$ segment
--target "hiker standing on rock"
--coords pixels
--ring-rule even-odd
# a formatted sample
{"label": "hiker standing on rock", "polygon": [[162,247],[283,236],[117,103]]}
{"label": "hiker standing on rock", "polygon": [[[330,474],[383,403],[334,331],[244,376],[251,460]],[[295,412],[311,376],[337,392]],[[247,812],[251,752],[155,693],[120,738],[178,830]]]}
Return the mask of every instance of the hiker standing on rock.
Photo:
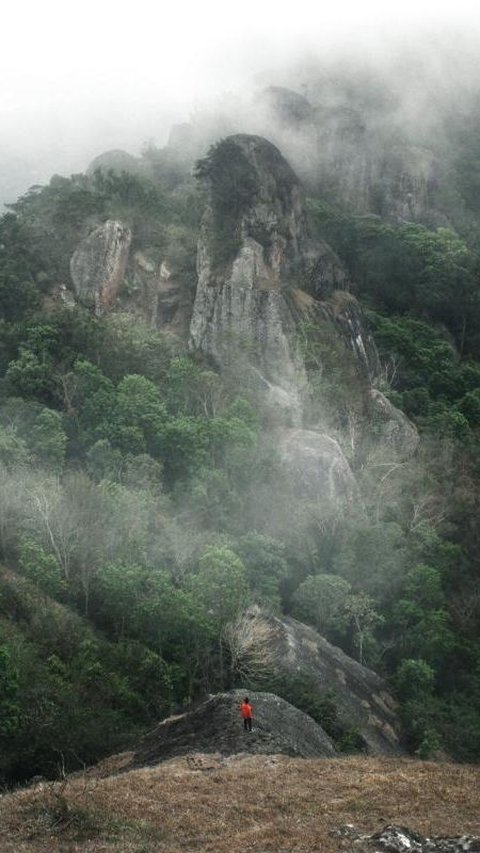
{"label": "hiker standing on rock", "polygon": [[251,732],[252,730],[252,725],[253,711],[252,707],[249,702],[249,698],[245,697],[240,709],[244,724],[244,730]]}

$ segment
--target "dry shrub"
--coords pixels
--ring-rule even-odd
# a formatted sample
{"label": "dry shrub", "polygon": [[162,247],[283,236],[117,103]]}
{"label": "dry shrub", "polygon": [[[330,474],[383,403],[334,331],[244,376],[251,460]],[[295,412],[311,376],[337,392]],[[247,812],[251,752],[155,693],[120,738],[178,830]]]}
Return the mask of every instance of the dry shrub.
{"label": "dry shrub", "polygon": [[225,626],[223,631],[222,640],[229,653],[231,670],[234,677],[246,682],[251,681],[261,682],[269,679],[277,663],[277,655],[275,640],[275,628],[269,621],[260,614],[247,611]]}

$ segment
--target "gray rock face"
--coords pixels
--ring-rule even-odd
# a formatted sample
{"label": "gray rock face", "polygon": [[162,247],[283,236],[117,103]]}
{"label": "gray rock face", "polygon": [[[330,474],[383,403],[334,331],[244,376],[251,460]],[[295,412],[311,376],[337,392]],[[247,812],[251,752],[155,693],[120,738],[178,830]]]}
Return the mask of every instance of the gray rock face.
{"label": "gray rock face", "polygon": [[266,647],[262,651],[267,666],[272,666],[278,672],[293,675],[307,675],[321,692],[332,694],[341,720],[348,726],[354,727],[360,734],[366,749],[371,755],[398,755],[404,752],[398,740],[399,725],[396,714],[396,704],[388,691],[386,684],[376,673],[357,662],[319,635],[314,629],[288,617],[278,618],[266,616],[257,610],[252,612],[250,630],[253,636],[266,637]]}
{"label": "gray rock face", "polygon": [[398,410],[378,389],[371,389],[369,393],[372,412],[372,426],[377,436],[382,442],[393,450],[399,458],[408,458],[413,455],[419,443],[419,435],[415,427],[402,411]]}
{"label": "gray rock face", "polygon": [[108,220],[93,230],[75,251],[70,261],[70,271],[75,293],[79,301],[88,307],[94,308],[96,315],[100,316],[112,308],[120,291],[124,278],[132,235],[129,228],[117,221]]}
{"label": "gray rock face", "polygon": [[195,752],[206,753],[219,752],[223,755],[234,755],[239,753],[262,754],[281,754],[306,758],[328,757],[335,754],[333,743],[323,730],[313,719],[280,698],[270,693],[250,693],[249,697],[253,710],[253,732],[245,732],[240,714],[240,706],[245,694],[238,690],[214,696],[194,710],[180,716],[166,719],[145,737],[134,755],[132,766],[154,765],[169,758]]}
{"label": "gray rock face", "polygon": [[210,178],[210,198],[201,229],[197,260],[198,283],[190,331],[192,347],[207,354],[219,364],[226,362],[235,349],[249,352],[251,361],[263,374],[268,382],[279,386],[295,397],[297,390],[305,381],[303,365],[295,345],[296,316],[287,294],[298,275],[323,277],[324,285],[334,268],[334,256],[323,247],[323,262],[315,273],[315,260],[322,254],[320,250],[316,254],[309,238],[301,185],[292,170],[275,146],[258,136],[236,135],[225,141],[233,151],[237,150],[239,161],[252,184],[251,196],[246,205],[238,205],[238,213],[223,238],[232,242],[234,249],[231,257],[219,265],[211,238],[224,226],[219,220],[218,209],[221,205],[215,195],[214,179]]}
{"label": "gray rock face", "polygon": [[[202,223],[197,256],[198,281],[190,329],[190,347],[207,355],[221,368],[240,358],[258,374],[267,408],[275,411],[274,421],[294,430],[280,435],[279,450],[292,477],[297,494],[310,501],[348,501],[354,496],[355,484],[351,470],[336,441],[313,430],[302,431],[303,415],[302,393],[307,384],[307,375],[300,349],[301,325],[304,320],[311,326],[320,319],[344,338],[347,358],[354,358],[369,383],[379,372],[378,356],[372,337],[368,334],[360,305],[344,288],[348,287],[348,277],[332,250],[324,244],[310,240],[302,188],[294,172],[275,146],[261,137],[239,134],[222,141],[203,162],[202,173],[207,185],[207,206]],[[322,334],[321,323],[317,323],[318,335]]]}
{"label": "gray rock face", "polygon": [[258,105],[264,109],[258,113],[257,132],[267,134],[285,153],[303,181],[325,196],[333,196],[349,209],[361,213],[374,213],[399,221],[411,221],[427,219],[434,224],[439,214],[432,209],[432,189],[437,181],[439,165],[432,151],[420,146],[409,144],[402,136],[402,126],[398,126],[397,133],[391,134],[398,118],[387,109],[383,119],[366,105],[362,108],[352,107],[346,92],[336,88],[335,80],[324,81],[321,101],[315,106],[297,92],[272,86],[260,94]]}
{"label": "gray rock face", "polygon": [[368,379],[372,381],[378,376],[380,369],[380,363],[378,353],[372,336],[368,330],[367,324],[361,307],[357,300],[348,292],[336,290],[331,294],[330,298],[322,303],[322,310],[326,317],[330,319],[341,333],[348,347],[354,355],[356,362],[360,365]]}
{"label": "gray rock face", "polygon": [[[302,431],[302,392],[308,381],[299,346],[299,330],[303,320],[313,324],[320,317],[342,335],[351,354],[369,379],[378,371],[378,358],[373,341],[366,332],[362,312],[354,298],[340,289],[348,286],[347,275],[332,250],[324,244],[312,241],[308,232],[302,188],[295,174],[275,146],[258,136],[235,135],[222,142],[210,156],[204,175],[207,181],[208,203],[202,224],[197,257],[198,281],[190,329],[191,348],[206,354],[221,367],[229,364],[240,355],[258,373],[266,402],[283,425],[295,429],[280,434],[279,450],[294,481],[297,494],[310,501],[343,501],[351,499],[355,489],[354,478],[337,442],[312,430]],[[239,183],[249,191],[237,198],[231,175],[239,173]],[[232,251],[225,253],[225,243]]]}
{"label": "gray rock face", "polygon": [[480,837],[469,836],[447,837],[424,837],[408,828],[402,826],[388,825],[372,835],[367,835],[358,831],[351,824],[333,831],[332,835],[343,839],[342,847],[347,851],[347,839],[351,840],[352,844],[351,850],[360,853],[371,850],[388,853],[477,853],[480,849]]}
{"label": "gray rock face", "polygon": [[192,299],[189,289],[179,282],[174,272],[166,261],[158,262],[147,248],[142,251],[135,252],[128,265],[127,275],[133,286],[128,302],[128,310],[136,311],[150,323],[151,327],[171,332],[182,339],[187,339],[192,307]]}
{"label": "gray rock face", "polygon": [[344,503],[352,500],[357,491],[355,480],[349,465],[339,445],[333,438],[313,430],[299,429],[283,430],[279,435],[279,449],[285,466],[295,485],[297,496],[315,502]]}
{"label": "gray rock face", "polygon": [[227,363],[236,351],[247,351],[253,361],[270,382],[284,386],[287,391],[293,391],[304,379],[302,362],[297,358],[292,340],[295,330],[294,318],[278,285],[272,279],[272,287],[262,286],[272,277],[272,270],[265,264],[262,245],[247,236],[222,286],[218,287],[210,285],[210,264],[201,245],[199,251],[199,277],[190,330],[192,347],[208,354],[219,365]]}
{"label": "gray rock face", "polygon": [[434,180],[436,167],[434,156],[431,151],[410,145],[398,145],[390,138],[383,138],[378,132],[378,128],[373,126],[356,111],[348,109],[320,111],[317,121],[317,177],[320,187],[332,187],[348,207],[361,213],[370,212],[398,220],[416,221],[426,214],[430,206],[430,187]]}

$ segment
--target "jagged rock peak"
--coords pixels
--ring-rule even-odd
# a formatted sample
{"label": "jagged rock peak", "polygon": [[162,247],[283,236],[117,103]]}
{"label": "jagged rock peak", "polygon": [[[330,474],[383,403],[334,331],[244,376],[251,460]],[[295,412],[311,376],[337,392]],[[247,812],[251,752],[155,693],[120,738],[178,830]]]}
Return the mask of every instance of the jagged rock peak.
{"label": "jagged rock peak", "polygon": [[214,146],[198,166],[197,175],[208,184],[208,200],[202,223],[197,256],[198,282],[191,326],[191,347],[206,353],[219,365],[228,363],[235,351],[249,349],[251,363],[260,369],[266,380],[295,395],[303,380],[303,368],[296,356],[294,344],[295,320],[283,294],[304,262],[308,236],[302,189],[296,175],[276,147],[262,137],[241,134],[231,136]]}
{"label": "jagged rock peak", "polygon": [[262,247],[265,264],[272,274],[268,278],[268,283],[260,276],[258,284],[260,288],[279,284],[279,278],[298,257],[308,236],[307,220],[305,215],[303,190],[295,173],[277,148],[262,136],[238,134],[226,138],[213,147],[207,156],[199,163],[197,174],[209,184],[209,204],[212,222],[207,225],[213,231],[213,266],[218,269],[233,261],[243,240],[252,239]]}

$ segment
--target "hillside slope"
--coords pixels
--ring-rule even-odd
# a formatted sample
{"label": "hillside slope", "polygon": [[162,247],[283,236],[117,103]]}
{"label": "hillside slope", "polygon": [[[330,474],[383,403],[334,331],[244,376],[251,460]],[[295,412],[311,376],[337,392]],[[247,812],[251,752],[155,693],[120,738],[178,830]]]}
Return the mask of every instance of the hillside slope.
{"label": "hillside slope", "polygon": [[[0,798],[0,849],[5,853],[69,853],[73,851],[139,853],[194,851],[229,853],[235,849],[265,851],[321,851],[327,853],[356,850],[361,853],[380,847],[360,844],[338,831],[352,823],[357,831],[372,835],[391,822],[428,836],[454,836],[479,833],[478,798],[478,769],[447,763],[417,762],[405,759],[368,759],[362,758],[306,760],[275,756],[236,756],[223,761],[212,755],[195,762],[189,755],[158,766],[101,778],[102,767],[53,786],[43,784]],[[104,771],[119,769],[122,757],[106,766]]]}

